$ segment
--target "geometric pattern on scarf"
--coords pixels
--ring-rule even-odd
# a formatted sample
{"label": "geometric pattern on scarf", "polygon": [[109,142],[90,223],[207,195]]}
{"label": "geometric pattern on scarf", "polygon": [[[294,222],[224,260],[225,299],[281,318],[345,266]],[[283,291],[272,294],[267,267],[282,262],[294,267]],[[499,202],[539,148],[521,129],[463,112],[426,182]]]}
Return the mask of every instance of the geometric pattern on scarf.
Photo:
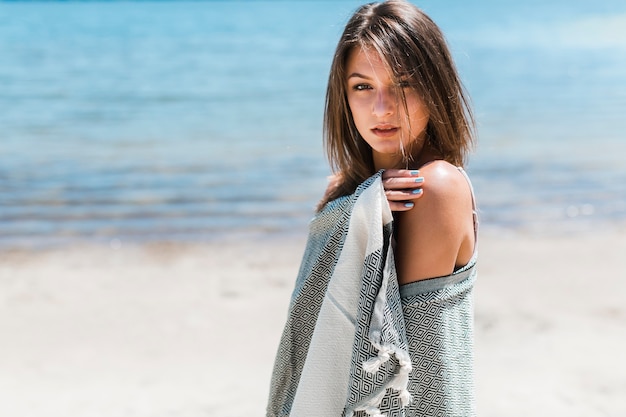
{"label": "geometric pattern on scarf", "polygon": [[272,376],[267,412],[268,417],[371,416],[473,416],[472,347],[466,342],[472,339],[471,290],[475,276],[475,256],[467,267],[447,277],[398,286],[392,247],[393,218],[385,196],[380,172],[361,184],[353,194],[330,202],[311,221],[307,243],[290,303],[286,322],[277,353]]}

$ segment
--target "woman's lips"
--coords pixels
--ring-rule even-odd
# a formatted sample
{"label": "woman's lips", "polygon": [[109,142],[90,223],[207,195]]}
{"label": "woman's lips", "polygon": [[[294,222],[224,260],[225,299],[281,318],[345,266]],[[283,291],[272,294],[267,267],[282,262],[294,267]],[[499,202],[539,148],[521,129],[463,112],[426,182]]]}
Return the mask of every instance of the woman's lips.
{"label": "woman's lips", "polygon": [[372,132],[377,136],[385,138],[394,136],[397,132],[398,132],[399,128],[389,126],[391,127],[376,127],[371,129]]}

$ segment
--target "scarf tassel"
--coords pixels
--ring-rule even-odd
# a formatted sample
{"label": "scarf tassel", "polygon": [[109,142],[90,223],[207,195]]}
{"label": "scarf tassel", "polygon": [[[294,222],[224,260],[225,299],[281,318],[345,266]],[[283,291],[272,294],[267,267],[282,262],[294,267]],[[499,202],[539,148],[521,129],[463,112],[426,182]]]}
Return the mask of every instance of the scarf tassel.
{"label": "scarf tassel", "polygon": [[[381,346],[377,356],[366,361],[362,364],[365,371],[369,373],[376,373],[384,363],[390,359],[391,354],[395,354],[398,359],[400,365],[398,371],[386,387],[397,391],[401,402],[403,406],[407,406],[412,400],[411,394],[408,390],[409,376],[412,370],[412,366],[409,355],[405,352],[390,346]],[[364,410],[369,417],[387,417],[378,409],[386,392],[385,388],[381,393],[370,399],[364,408]]]}

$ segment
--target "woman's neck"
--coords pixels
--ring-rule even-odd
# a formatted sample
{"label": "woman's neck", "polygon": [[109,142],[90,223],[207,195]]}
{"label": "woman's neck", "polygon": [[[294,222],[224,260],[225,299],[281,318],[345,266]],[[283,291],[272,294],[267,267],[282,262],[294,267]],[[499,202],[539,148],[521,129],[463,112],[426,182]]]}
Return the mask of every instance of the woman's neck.
{"label": "woman's neck", "polygon": [[401,155],[395,154],[382,154],[374,152],[373,157],[374,166],[376,171],[383,169],[416,169],[431,161],[443,159],[439,153],[434,151],[430,146],[425,146],[415,157],[408,160]]}
{"label": "woman's neck", "polygon": [[404,162],[404,158],[400,155],[381,154],[374,152],[373,155],[373,159],[375,170],[376,171],[383,169],[392,169],[394,168],[399,169],[403,168]]}

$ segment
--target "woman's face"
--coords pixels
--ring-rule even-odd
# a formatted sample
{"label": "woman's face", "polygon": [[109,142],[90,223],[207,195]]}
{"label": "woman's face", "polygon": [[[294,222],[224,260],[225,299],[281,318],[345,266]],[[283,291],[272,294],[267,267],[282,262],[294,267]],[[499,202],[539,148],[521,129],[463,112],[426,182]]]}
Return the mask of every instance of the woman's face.
{"label": "woman's face", "polygon": [[419,153],[423,145],[426,127],[429,119],[429,113],[420,96],[414,89],[407,86],[403,90],[406,100],[406,110],[399,93],[398,88],[394,83],[388,68],[376,51],[362,48],[354,48],[348,56],[346,68],[346,86],[348,103],[357,129],[366,142],[372,147],[375,169],[402,167],[403,161],[401,148],[411,148],[413,154]]}

